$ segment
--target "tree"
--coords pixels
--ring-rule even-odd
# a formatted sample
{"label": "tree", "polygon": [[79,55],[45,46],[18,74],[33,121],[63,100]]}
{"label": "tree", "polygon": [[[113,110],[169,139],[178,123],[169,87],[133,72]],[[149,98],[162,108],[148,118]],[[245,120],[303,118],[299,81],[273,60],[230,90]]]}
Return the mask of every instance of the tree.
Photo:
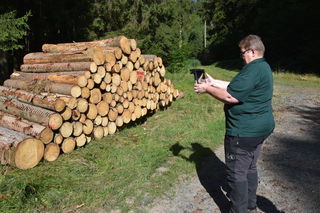
{"label": "tree", "polygon": [[21,49],[23,46],[21,43],[21,39],[25,36],[27,35],[27,31],[29,30],[29,27],[27,23],[28,19],[31,15],[31,12],[27,12],[26,15],[23,16],[19,18],[16,18],[16,11],[11,11],[11,12],[0,14],[0,50],[5,51]]}
{"label": "tree", "polygon": [[[16,18],[16,11],[12,11],[0,15],[0,76],[1,74],[0,82],[2,83],[10,74],[14,64],[13,51],[23,48],[22,44],[21,39],[26,36],[29,29],[27,22],[29,17],[32,15],[29,11],[23,16],[19,18]],[[8,51],[11,51],[11,55],[10,53],[8,57]]]}

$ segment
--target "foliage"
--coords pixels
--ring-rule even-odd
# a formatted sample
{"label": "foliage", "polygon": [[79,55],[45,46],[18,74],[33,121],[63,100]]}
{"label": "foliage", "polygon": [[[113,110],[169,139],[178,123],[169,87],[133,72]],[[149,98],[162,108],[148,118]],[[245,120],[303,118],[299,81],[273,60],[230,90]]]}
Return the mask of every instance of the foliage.
{"label": "foliage", "polygon": [[27,23],[28,19],[31,15],[31,12],[28,12],[23,16],[19,18],[16,18],[16,11],[11,11],[11,12],[0,14],[0,50],[5,51],[20,49],[23,47],[19,41],[21,39],[25,36],[27,35],[27,31],[29,30],[29,27]]}
{"label": "foliage", "polygon": [[[155,54],[162,57],[165,64],[175,63],[174,67],[179,67],[182,61],[190,57],[196,57],[198,53],[202,50],[203,42],[201,18],[196,13],[193,1],[160,0],[156,1],[149,1],[145,0],[133,1],[127,0],[119,1],[111,0],[107,1],[103,0],[99,0],[94,5],[94,10],[97,15],[91,26],[92,31],[91,35],[96,38],[101,37],[108,37],[121,34],[137,39],[140,47],[143,53],[151,54]],[[183,55],[183,60],[180,59]],[[112,15],[116,13],[118,15]]]}
{"label": "foliage", "polygon": [[[222,60],[238,58],[238,49],[237,45],[240,39],[249,34],[259,34],[266,45],[266,58],[276,67],[305,72],[312,72],[320,73],[313,59],[319,56],[320,41],[317,26],[319,17],[318,13],[319,9],[316,1],[288,0],[281,1],[273,0],[141,0],[67,0],[63,1],[49,0],[31,0],[27,1],[9,0],[1,0],[0,14],[6,14],[12,11],[16,11],[17,16],[23,19],[29,10],[33,14],[28,19],[29,32],[24,40],[14,37],[28,28],[21,29],[1,26],[1,46],[6,32],[10,32],[10,42],[17,41],[14,46],[7,44],[11,48],[26,47],[15,52],[15,63],[21,63],[24,55],[28,52],[36,52],[41,50],[42,43],[58,43],[99,39],[123,34],[128,37],[137,39],[139,46],[144,54],[155,54],[162,57],[166,66],[170,67],[169,71],[184,70],[184,61],[188,58],[199,58],[203,64]],[[204,25],[206,21],[206,34],[206,48],[204,48]]]}
{"label": "foliage", "polygon": [[[202,10],[208,23],[208,42],[210,46],[208,52],[214,60],[231,59],[237,57],[238,48],[237,47],[238,41],[248,34],[259,34],[266,45],[266,56],[273,65],[281,68],[283,66],[292,71],[308,72],[313,71],[319,73],[317,66],[312,59],[319,57],[318,49],[320,48],[319,35],[319,31],[316,31],[317,20],[319,19],[318,11],[320,8],[315,0],[306,2],[301,0],[287,0],[283,1],[271,0],[243,0],[239,1],[229,0],[202,0],[203,5]],[[305,24],[307,19],[309,24]]]}

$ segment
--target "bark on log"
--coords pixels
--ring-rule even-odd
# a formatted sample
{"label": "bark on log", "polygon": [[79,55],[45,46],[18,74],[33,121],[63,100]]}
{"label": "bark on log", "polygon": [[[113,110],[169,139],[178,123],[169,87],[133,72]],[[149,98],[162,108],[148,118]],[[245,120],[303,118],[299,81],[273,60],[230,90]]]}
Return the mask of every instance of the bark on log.
{"label": "bark on log", "polygon": [[0,126],[0,159],[2,164],[9,164],[23,170],[35,167],[40,161],[43,157],[44,153],[44,144],[40,140],[36,139],[19,132],[4,128]]}
{"label": "bark on log", "polygon": [[55,107],[57,101],[60,100],[57,96],[50,96],[40,95],[22,90],[0,86],[0,96],[4,96],[10,99],[12,99],[13,98],[25,103],[29,103],[33,105],[52,110],[57,110]]}
{"label": "bark on log", "polygon": [[66,72],[58,73],[60,72],[50,73],[31,73],[17,72],[13,72],[15,73],[11,74],[10,79],[15,80],[26,80],[30,81],[37,80],[45,80],[54,82],[59,83],[74,84],[74,85],[78,83],[78,76],[84,75],[86,71],[76,71],[74,72],[69,72],[72,74],[70,74]]}
{"label": "bark on log", "polygon": [[68,63],[55,63],[35,64],[23,64],[20,66],[20,70],[23,72],[36,72],[34,73],[43,72],[47,73],[46,72],[71,71],[75,71],[82,70],[87,71],[85,70],[90,70],[90,66],[92,62],[70,62]]}
{"label": "bark on log", "polygon": [[37,52],[26,54],[23,59],[23,63],[26,64],[30,64],[51,63],[72,62],[91,62],[93,61],[92,57],[88,54],[88,51],[66,51],[68,52],[51,53],[41,52]]}
{"label": "bark on log", "polygon": [[31,81],[17,80],[9,79],[4,82],[4,86],[8,87],[21,89],[34,92],[35,93],[45,92],[61,94],[66,95],[71,95],[71,88],[74,86],[70,84],[55,83],[46,81],[36,80],[38,81]]}
{"label": "bark on log", "polygon": [[11,100],[4,97],[0,96],[0,110],[7,113],[18,116],[31,121],[47,126],[49,120],[49,116],[55,112],[49,110],[38,107],[28,104],[20,102],[19,101],[15,99],[11,99]]}
{"label": "bark on log", "polygon": [[94,41],[88,42],[78,42],[70,43],[50,44],[44,44],[42,47],[42,51],[45,52],[54,52],[73,51],[81,51],[89,49],[87,48],[102,47],[120,47],[123,52],[130,55],[131,51],[130,42],[126,37],[122,36],[118,36],[118,37],[111,38],[103,40]]}
{"label": "bark on log", "polygon": [[45,144],[46,144],[50,143],[53,139],[53,135],[54,135],[53,131],[49,128],[40,124],[26,120],[10,114],[0,111],[0,125],[3,127],[20,132],[24,133],[24,134],[32,136],[39,139],[40,140]]}

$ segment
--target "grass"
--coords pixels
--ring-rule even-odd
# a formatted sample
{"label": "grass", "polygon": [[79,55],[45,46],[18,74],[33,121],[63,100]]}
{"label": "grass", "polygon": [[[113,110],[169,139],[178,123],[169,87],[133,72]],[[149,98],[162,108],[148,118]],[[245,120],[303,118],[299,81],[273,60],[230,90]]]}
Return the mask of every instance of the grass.
{"label": "grass", "polygon": [[[193,92],[193,76],[186,71],[185,73],[167,74],[166,78],[170,78],[176,87],[184,92],[185,96],[175,102],[165,110],[161,110],[150,116],[134,124],[123,128],[114,135],[106,137],[101,140],[91,142],[84,147],[70,153],[62,155],[54,162],[42,162],[33,169],[23,171],[7,166],[0,166],[0,212],[96,212],[104,209],[107,213],[117,208],[123,212],[137,209],[152,202],[157,197],[161,196],[183,178],[187,179],[195,174],[195,163],[208,154],[205,150],[213,150],[222,144],[224,133],[224,123],[223,104],[211,98],[207,95],[200,95]],[[311,86],[319,88],[320,79],[313,76],[299,76],[280,72],[274,74],[276,84],[298,85],[301,81],[305,82],[305,86]],[[225,70],[212,65],[204,67],[207,72],[218,79],[229,80],[236,74],[238,70]]]}

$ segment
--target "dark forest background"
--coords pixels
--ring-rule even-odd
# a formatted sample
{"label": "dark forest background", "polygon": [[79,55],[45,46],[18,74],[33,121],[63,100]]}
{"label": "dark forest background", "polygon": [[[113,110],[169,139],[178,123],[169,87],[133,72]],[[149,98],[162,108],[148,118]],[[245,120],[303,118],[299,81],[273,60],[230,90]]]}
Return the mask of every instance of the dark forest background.
{"label": "dark forest background", "polygon": [[7,77],[14,69],[18,70],[24,55],[28,53],[41,51],[42,43],[61,43],[101,39],[118,35],[122,35],[136,39],[143,53],[155,54],[162,57],[169,71],[176,72],[183,70],[184,65],[189,61],[205,64],[209,64],[216,61],[230,61],[226,63],[220,63],[221,66],[231,65],[239,56],[238,41],[248,34],[255,34],[260,35],[266,46],[266,57],[274,69],[281,69],[292,72],[309,73],[320,73],[317,62],[319,55],[320,45],[319,20],[319,4],[314,0],[176,0],[1,0],[0,7],[0,53],[1,75],[2,79]]}

